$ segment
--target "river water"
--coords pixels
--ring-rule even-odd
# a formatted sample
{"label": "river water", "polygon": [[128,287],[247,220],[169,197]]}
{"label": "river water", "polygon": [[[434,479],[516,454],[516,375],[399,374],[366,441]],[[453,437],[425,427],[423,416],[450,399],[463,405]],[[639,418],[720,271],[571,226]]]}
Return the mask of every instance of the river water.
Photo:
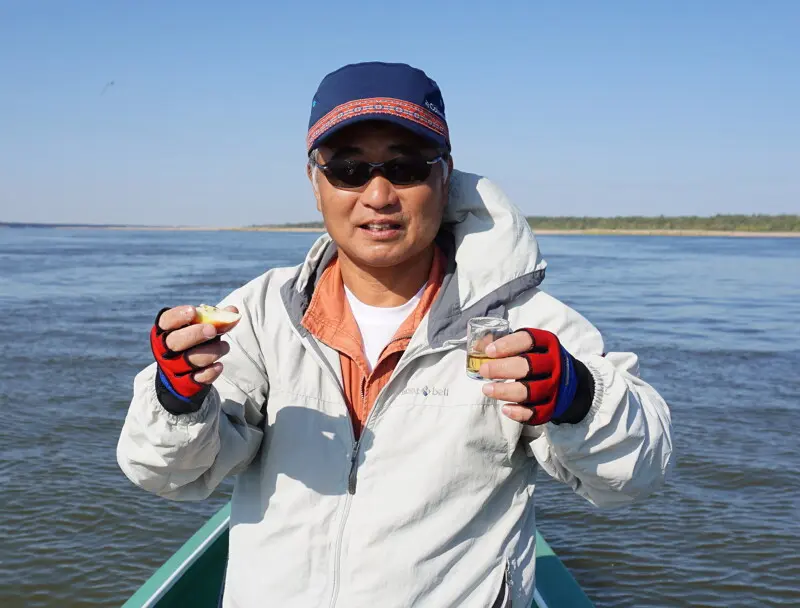
{"label": "river water", "polygon": [[[536,490],[538,526],[597,606],[800,606],[800,457],[798,450],[800,392],[800,239],[600,236],[544,236],[539,240],[550,267],[543,288],[577,308],[603,331],[609,350],[632,350],[640,355],[643,376],[660,390],[672,407],[677,465],[667,487],[644,502],[619,510],[599,511],[555,481],[543,479]],[[35,229],[0,229],[0,308],[4,309],[0,374],[0,607],[118,606],[229,497],[229,482],[204,503],[171,503],[132,486],[116,467],[115,446],[131,394],[132,377],[151,360],[146,337],[155,312],[166,304],[214,302],[269,267],[299,263],[316,234]]]}

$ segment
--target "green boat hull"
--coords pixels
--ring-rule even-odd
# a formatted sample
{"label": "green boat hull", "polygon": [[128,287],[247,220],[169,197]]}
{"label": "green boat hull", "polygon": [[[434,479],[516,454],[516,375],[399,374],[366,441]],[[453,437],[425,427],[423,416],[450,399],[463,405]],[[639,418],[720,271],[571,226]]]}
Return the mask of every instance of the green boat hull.
{"label": "green boat hull", "polygon": [[[188,606],[195,608],[217,608],[227,560],[230,507],[230,503],[217,512],[136,591],[124,604],[122,608],[182,608]],[[536,586],[533,608],[593,608],[592,603],[566,568],[541,535],[537,531]]]}

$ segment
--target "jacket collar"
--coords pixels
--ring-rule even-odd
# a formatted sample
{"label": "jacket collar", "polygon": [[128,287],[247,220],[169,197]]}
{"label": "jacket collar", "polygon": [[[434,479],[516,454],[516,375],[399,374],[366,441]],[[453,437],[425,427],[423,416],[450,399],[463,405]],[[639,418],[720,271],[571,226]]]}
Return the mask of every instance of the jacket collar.
{"label": "jacket collar", "polygon": [[[546,263],[541,256],[537,242],[524,216],[495,184],[480,176],[455,170],[451,177],[449,200],[437,242],[448,260],[447,267],[439,295],[430,310],[426,327],[428,348],[438,348],[446,342],[465,338],[467,319],[477,316],[506,316],[507,307],[521,294],[538,286],[544,278]],[[312,297],[315,285],[336,253],[335,244],[326,233],[317,240],[294,276],[281,287],[281,295],[292,322],[302,336],[308,333],[301,323]]]}

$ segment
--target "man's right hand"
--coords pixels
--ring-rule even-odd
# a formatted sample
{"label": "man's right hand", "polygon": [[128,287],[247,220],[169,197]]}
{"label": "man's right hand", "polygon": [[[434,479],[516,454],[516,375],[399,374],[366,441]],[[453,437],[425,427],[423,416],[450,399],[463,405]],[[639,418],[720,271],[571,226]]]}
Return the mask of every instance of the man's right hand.
{"label": "man's right hand", "polygon": [[[159,375],[156,381],[157,394],[162,405],[173,413],[186,413],[198,410],[209,391],[211,383],[221,375],[223,366],[219,359],[230,351],[230,345],[218,337],[233,328],[236,323],[216,329],[212,324],[197,324],[194,306],[180,306],[159,311],[150,334],[151,348],[159,368]],[[239,312],[234,306],[228,306],[226,310]]]}

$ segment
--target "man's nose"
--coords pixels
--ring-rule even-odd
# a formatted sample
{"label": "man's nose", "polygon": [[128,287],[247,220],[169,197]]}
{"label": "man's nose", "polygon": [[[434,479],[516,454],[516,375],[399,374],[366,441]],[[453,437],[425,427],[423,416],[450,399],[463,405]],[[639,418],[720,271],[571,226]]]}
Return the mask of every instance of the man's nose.
{"label": "man's nose", "polygon": [[396,190],[392,183],[380,173],[375,171],[360,197],[362,204],[373,209],[381,209],[399,202],[399,198]]}

